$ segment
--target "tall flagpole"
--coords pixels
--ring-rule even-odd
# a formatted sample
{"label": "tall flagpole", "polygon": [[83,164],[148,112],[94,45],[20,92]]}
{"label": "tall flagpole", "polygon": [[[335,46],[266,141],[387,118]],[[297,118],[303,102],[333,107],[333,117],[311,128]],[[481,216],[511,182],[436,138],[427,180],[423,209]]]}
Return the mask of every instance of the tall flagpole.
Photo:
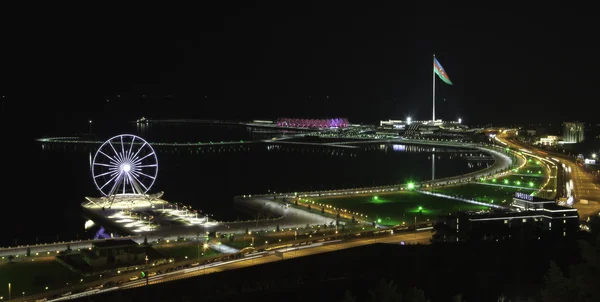
{"label": "tall flagpole", "polygon": [[435,54],[433,54],[433,102],[433,112],[432,121],[435,122],[435,81],[436,77],[435,70]]}

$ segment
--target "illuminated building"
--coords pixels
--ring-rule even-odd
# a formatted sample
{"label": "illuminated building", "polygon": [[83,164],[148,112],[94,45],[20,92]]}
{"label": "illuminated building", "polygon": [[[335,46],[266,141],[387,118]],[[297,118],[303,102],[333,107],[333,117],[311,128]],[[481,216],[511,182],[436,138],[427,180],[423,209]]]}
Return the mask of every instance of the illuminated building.
{"label": "illuminated building", "polygon": [[565,122],[563,125],[563,141],[566,143],[578,143],[583,141],[584,139],[584,123],[580,122]]}
{"label": "illuminated building", "polygon": [[446,217],[444,224],[457,233],[450,236],[446,235],[443,241],[459,241],[465,238],[480,237],[485,240],[505,240],[510,239],[512,235],[519,233],[526,226],[539,230],[538,233],[530,233],[531,239],[539,239],[536,237],[565,237],[575,234],[579,228],[579,217],[577,209],[558,205],[555,201],[536,197],[523,192],[516,192],[510,208],[503,210],[497,210],[489,212],[460,212]]}
{"label": "illuminated building", "polygon": [[309,119],[287,118],[278,118],[277,125],[281,127],[311,128],[344,128],[348,127],[349,121],[345,118],[323,119]]}

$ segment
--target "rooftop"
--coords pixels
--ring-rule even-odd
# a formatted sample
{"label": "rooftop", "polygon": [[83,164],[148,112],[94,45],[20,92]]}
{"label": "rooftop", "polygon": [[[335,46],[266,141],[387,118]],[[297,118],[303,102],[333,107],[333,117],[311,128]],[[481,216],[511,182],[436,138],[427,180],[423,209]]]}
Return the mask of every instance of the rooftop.
{"label": "rooftop", "polygon": [[120,240],[110,239],[112,240],[108,240],[100,242],[94,243],[94,247],[102,249],[109,248],[119,247],[132,246],[138,246],[138,243],[130,239],[118,239]]}

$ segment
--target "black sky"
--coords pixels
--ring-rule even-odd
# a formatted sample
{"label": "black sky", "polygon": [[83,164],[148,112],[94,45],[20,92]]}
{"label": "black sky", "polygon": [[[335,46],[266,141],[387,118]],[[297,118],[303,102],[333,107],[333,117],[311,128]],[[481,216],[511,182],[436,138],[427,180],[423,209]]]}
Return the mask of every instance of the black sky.
{"label": "black sky", "polygon": [[437,117],[453,120],[461,116],[467,123],[499,123],[558,122],[572,119],[598,121],[597,85],[600,79],[595,58],[597,51],[595,19],[554,3],[529,11],[514,7],[462,8],[453,4],[433,5],[420,13],[414,8],[396,4],[380,5],[369,2],[324,5],[318,1],[278,4],[270,3],[196,7],[150,13],[135,11],[126,13],[116,9],[97,14],[88,11],[75,14],[46,15],[13,24],[14,31],[2,46],[4,54],[2,94],[6,96],[3,114],[3,121],[28,116],[45,125],[40,134],[65,131],[90,119],[121,121],[141,117],[181,117],[234,119],[292,117],[347,117],[354,122],[375,122],[381,119],[396,118],[428,119],[431,115],[432,55],[436,54],[455,86],[447,86],[438,80]]}

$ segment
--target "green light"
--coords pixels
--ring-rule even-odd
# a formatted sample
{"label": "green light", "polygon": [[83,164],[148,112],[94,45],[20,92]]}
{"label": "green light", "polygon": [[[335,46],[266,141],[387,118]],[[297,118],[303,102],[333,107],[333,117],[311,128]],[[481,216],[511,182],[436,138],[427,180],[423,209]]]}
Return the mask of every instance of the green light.
{"label": "green light", "polygon": [[509,149],[508,147],[504,150],[509,151],[510,151],[510,147]]}
{"label": "green light", "polygon": [[509,180],[507,179],[505,179],[504,182],[504,184],[509,184]]}
{"label": "green light", "polygon": [[494,203],[494,200],[489,201],[492,203]]}
{"label": "green light", "polygon": [[378,221],[376,222],[381,223],[381,219],[380,218],[376,220]]}
{"label": "green light", "polygon": [[519,181],[514,182],[518,185],[520,185],[522,183]]}
{"label": "green light", "polygon": [[534,186],[534,183],[533,182],[529,182],[529,186],[532,187]]}
{"label": "green light", "polygon": [[146,277],[146,274],[143,270],[141,273],[141,277],[144,278]]}
{"label": "green light", "polygon": [[377,200],[380,198],[377,196],[373,196],[373,200]]}
{"label": "green light", "polygon": [[536,164],[539,165],[541,163],[538,161],[536,161]]}
{"label": "green light", "polygon": [[494,179],[492,179],[492,182],[496,182],[497,181],[494,177]]}
{"label": "green light", "polygon": [[538,174],[541,174],[542,172],[543,171],[538,171]]}
{"label": "green light", "polygon": [[420,211],[424,208],[421,206],[419,206],[418,209]]}
{"label": "green light", "polygon": [[482,177],[481,179],[480,177],[480,181],[485,181],[486,179]]}
{"label": "green light", "polygon": [[532,162],[532,160],[530,159],[528,159],[528,162]]}
{"label": "green light", "polygon": [[415,186],[414,183],[411,182],[407,184],[407,188],[410,189],[414,189]]}

